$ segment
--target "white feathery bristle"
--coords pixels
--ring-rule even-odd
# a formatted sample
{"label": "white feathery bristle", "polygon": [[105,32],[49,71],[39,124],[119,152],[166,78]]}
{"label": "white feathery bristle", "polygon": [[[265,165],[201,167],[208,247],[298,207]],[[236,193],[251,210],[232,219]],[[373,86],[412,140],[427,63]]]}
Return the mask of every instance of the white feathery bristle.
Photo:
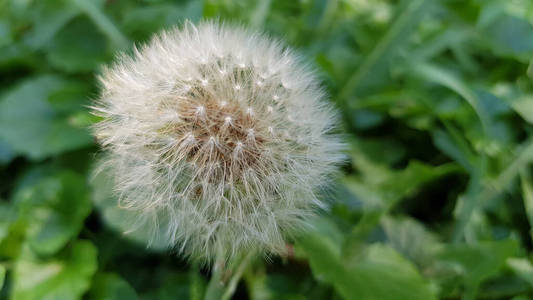
{"label": "white feathery bristle", "polygon": [[100,78],[102,91],[92,110],[104,119],[93,127],[95,135],[105,151],[102,160],[102,168],[110,172],[121,207],[135,211],[139,217],[137,226],[149,226],[173,247],[192,257],[212,261],[217,254],[229,259],[247,250],[281,254],[285,252],[285,237],[305,227],[306,221],[323,203],[315,193],[327,185],[344,157],[342,153],[343,144],[338,134],[333,133],[337,120],[336,114],[315,76],[292,51],[262,34],[239,27],[211,22],[196,24],[186,23],[183,28],[165,31],[154,37],[147,45],[135,50],[132,56],[122,55],[115,64],[104,70]]}

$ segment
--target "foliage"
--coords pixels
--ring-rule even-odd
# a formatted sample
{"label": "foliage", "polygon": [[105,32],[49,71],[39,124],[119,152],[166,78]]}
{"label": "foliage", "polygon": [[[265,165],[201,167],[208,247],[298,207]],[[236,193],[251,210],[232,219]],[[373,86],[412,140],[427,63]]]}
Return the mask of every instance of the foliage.
{"label": "foliage", "polygon": [[344,131],[350,146],[349,159],[336,186],[323,194],[331,205],[313,224],[312,230],[290,241],[291,256],[254,261],[245,272],[233,298],[268,299],[529,299],[533,297],[532,227],[533,223],[533,184],[530,163],[533,158],[533,2],[529,0],[314,0],[296,1],[162,0],[116,1],[93,0],[0,0],[0,299],[203,299],[210,270],[185,261],[163,248],[164,240],[146,249],[144,235],[128,236],[122,214],[115,209],[107,179],[89,177],[98,152],[87,128],[97,120],[86,109],[99,90],[94,81],[102,64],[110,62],[118,50],[131,51],[131,42],[142,43],[160,29],[182,24],[185,19],[217,18],[263,29],[273,36],[282,38],[314,66],[342,114]]}

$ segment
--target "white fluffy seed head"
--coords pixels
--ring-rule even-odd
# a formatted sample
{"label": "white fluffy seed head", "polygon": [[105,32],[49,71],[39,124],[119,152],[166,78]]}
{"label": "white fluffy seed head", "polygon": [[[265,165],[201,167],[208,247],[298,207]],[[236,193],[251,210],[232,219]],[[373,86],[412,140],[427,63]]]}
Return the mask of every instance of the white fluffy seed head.
{"label": "white fluffy seed head", "polygon": [[316,207],[324,206],[315,193],[326,185],[343,159],[341,152],[343,145],[338,135],[334,134],[336,115],[314,75],[291,51],[262,34],[237,27],[207,22],[195,26],[188,22],[183,28],[162,32],[131,56],[124,55],[112,66],[104,70],[100,80],[102,87],[101,97],[94,104],[93,111],[104,119],[93,127],[95,135],[106,151],[102,159],[102,167],[111,173],[121,207],[136,211],[142,226],[149,226],[173,247],[185,254],[208,261],[219,255],[227,259],[246,251],[259,251],[265,253],[283,253],[286,249],[284,239],[304,226]]}

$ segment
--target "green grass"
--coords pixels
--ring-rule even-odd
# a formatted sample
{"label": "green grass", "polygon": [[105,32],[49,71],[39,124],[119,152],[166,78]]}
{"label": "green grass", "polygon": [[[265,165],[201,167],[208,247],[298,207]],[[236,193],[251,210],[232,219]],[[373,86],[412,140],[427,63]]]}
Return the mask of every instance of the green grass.
{"label": "green grass", "polygon": [[111,61],[119,50],[129,51],[133,43],[142,43],[160,29],[207,18],[243,23],[285,40],[315,67],[336,106],[342,111],[344,131],[350,146],[349,158],[333,191],[326,196],[331,205],[315,222],[315,229],[289,242],[294,251],[289,257],[253,261],[236,287],[235,299],[533,299],[532,223],[533,219],[533,95],[533,1],[525,0],[304,0],[234,1],[106,0],[0,0],[0,299],[203,299],[209,280],[209,271],[155,245],[145,248],[146,235],[122,235],[125,228],[105,180],[88,180],[98,149],[87,127],[97,121],[85,108],[98,93],[96,79],[100,66]]}

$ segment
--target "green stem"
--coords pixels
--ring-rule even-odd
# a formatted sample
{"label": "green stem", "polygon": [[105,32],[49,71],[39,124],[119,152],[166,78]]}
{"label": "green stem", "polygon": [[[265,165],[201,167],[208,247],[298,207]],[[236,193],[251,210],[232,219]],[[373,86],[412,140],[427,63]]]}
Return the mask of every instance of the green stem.
{"label": "green stem", "polygon": [[254,251],[250,251],[243,259],[237,268],[230,281],[222,297],[222,300],[226,300],[231,298],[231,297],[234,293],[238,283],[244,272],[245,271],[255,255]]}
{"label": "green stem", "polygon": [[[227,300],[232,297],[241,278],[244,272],[247,268],[255,255],[256,252],[250,251],[241,259],[233,262],[233,263],[226,265],[224,258],[218,258],[213,268],[211,280],[208,285],[204,300]],[[228,282],[224,276],[229,273],[233,274]]]}
{"label": "green stem", "polygon": [[224,292],[225,288],[225,283],[223,279],[225,270],[226,270],[225,265],[225,260],[220,258],[215,261],[215,264],[212,271],[212,275],[207,288],[204,300],[220,300]]}

